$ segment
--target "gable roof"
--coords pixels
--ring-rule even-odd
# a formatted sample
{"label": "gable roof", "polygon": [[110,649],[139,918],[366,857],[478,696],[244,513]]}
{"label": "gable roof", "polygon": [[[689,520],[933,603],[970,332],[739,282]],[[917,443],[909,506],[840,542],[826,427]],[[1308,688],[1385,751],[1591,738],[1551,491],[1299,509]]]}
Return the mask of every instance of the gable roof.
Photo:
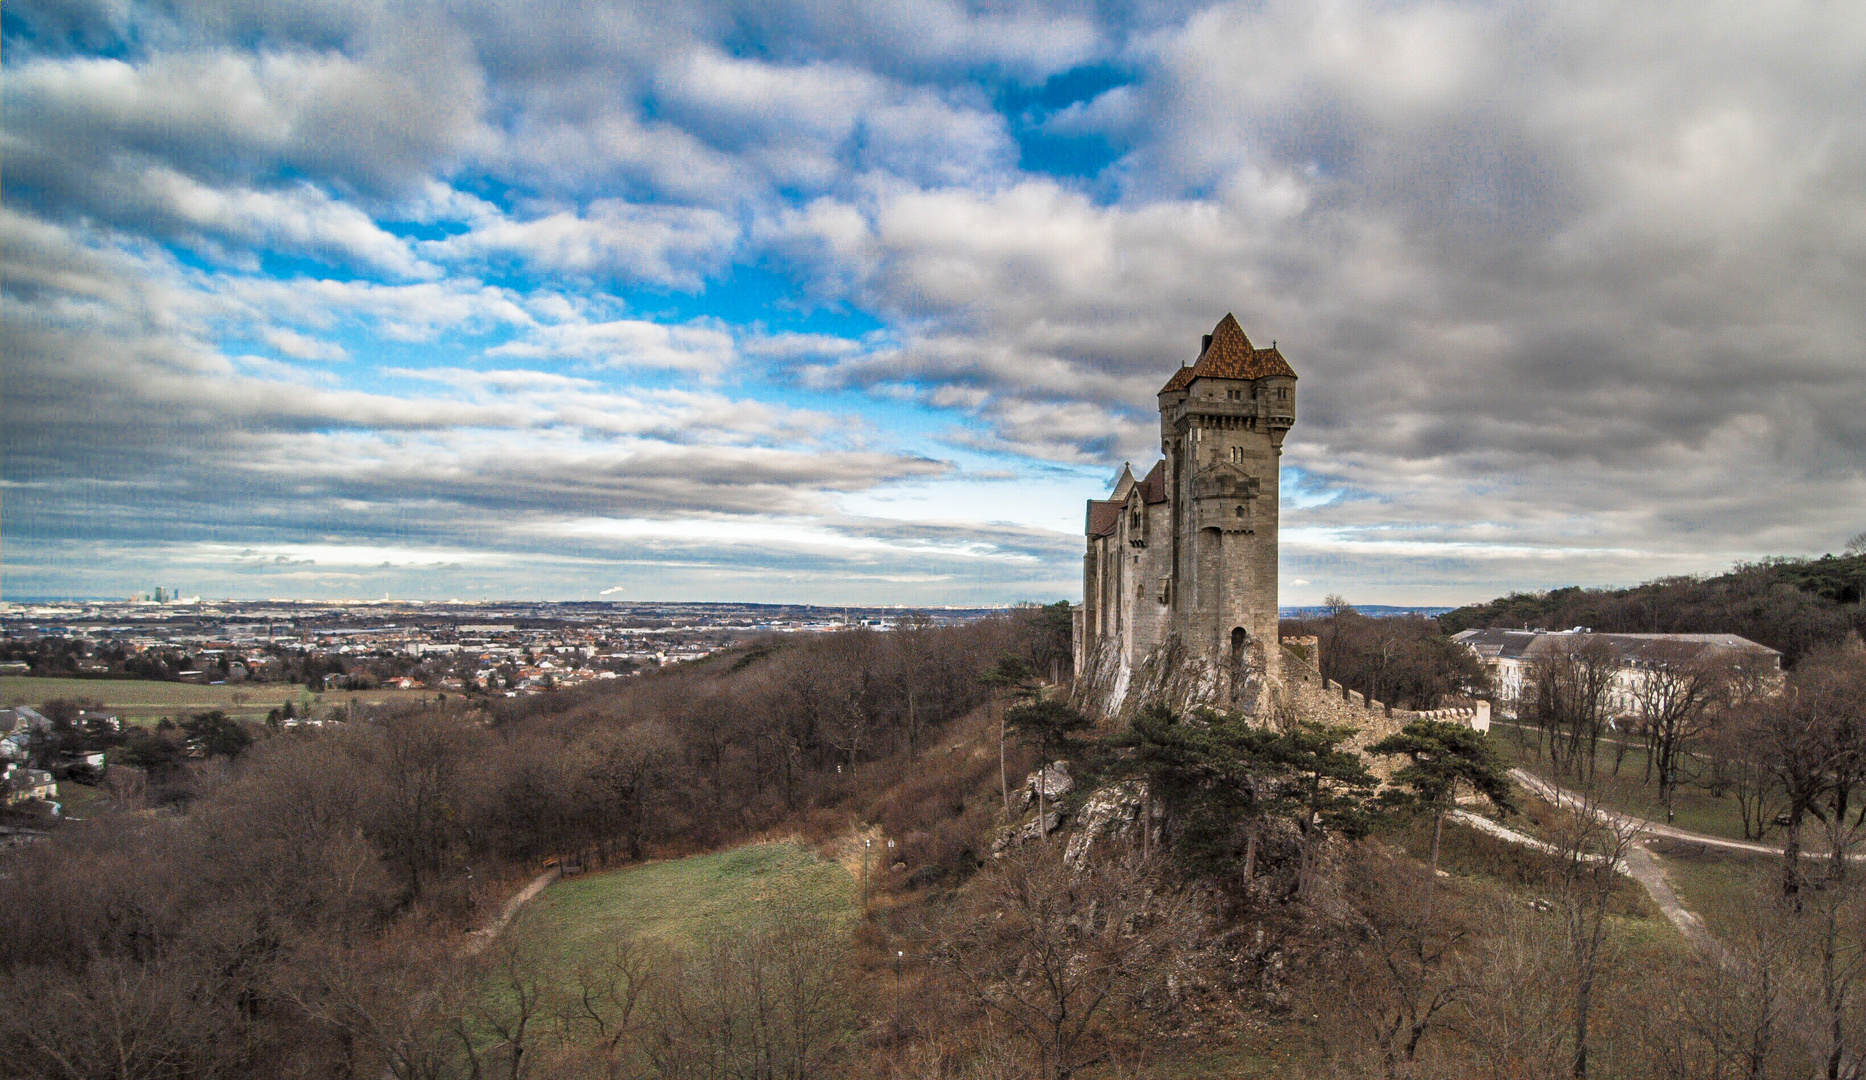
{"label": "gable roof", "polygon": [[1159,504],[1167,501],[1167,487],[1164,458],[1156,463],[1139,485],[1143,502],[1149,504]]}
{"label": "gable roof", "polygon": [[1480,656],[1522,659],[1545,655],[1587,639],[1603,641],[1625,662],[1633,664],[1656,664],[1673,663],[1709,653],[1748,654],[1779,659],[1779,651],[1734,634],[1720,633],[1597,633],[1578,631],[1538,631],[1485,628],[1462,631],[1451,638],[1477,651]]}
{"label": "gable roof", "polygon": [[1163,394],[1184,389],[1195,379],[1205,377],[1250,380],[1274,376],[1297,378],[1296,374],[1274,345],[1267,349],[1259,349],[1253,346],[1232,314],[1227,313],[1216,326],[1203,350],[1192,366],[1180,368],[1159,392]]}
{"label": "gable roof", "polygon": [[1108,501],[1124,501],[1129,493],[1136,484],[1129,464],[1124,462],[1122,470],[1114,484]]}
{"label": "gable roof", "polygon": [[1091,538],[1110,535],[1114,533],[1119,523],[1123,503],[1115,500],[1089,500],[1087,506],[1086,535]]}

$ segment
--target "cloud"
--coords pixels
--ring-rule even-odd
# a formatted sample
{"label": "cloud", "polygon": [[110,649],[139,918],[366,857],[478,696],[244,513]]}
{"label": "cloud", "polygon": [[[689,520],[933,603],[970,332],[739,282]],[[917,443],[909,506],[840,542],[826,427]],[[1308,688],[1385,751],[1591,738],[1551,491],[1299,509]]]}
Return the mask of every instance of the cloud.
{"label": "cloud", "polygon": [[603,279],[621,278],[697,290],[704,277],[722,267],[738,237],[738,227],[720,212],[699,208],[638,205],[611,199],[593,200],[582,213],[563,211],[524,221],[501,218],[480,223],[464,234],[419,245],[426,256],[445,261],[513,260],[530,269],[567,272]]}
{"label": "cloud", "polygon": [[666,369],[715,375],[731,364],[736,353],[732,336],[713,322],[673,326],[639,320],[615,320],[597,323],[561,323],[537,328],[523,339],[487,350],[489,355],[539,359],[568,359],[611,367]]}
{"label": "cloud", "polygon": [[[391,32],[353,56],[334,49],[291,48],[250,53],[220,46],[154,53],[138,60],[86,56],[34,57],[8,68],[7,130],[23,141],[24,160],[13,168],[41,169],[68,182],[82,169],[102,167],[108,172],[157,162],[203,181],[255,180],[291,170],[326,182],[384,194],[404,191],[481,137],[482,81],[465,42],[445,28],[429,25],[421,39]],[[35,183],[40,197],[53,202],[60,190]]]}
{"label": "cloud", "polygon": [[[995,541],[992,468],[1063,483],[1157,451],[1154,391],[1226,310],[1300,372],[1300,420],[1286,447],[1286,570],[1298,589],[1477,596],[1513,585],[1645,576],[1767,553],[1823,550],[1857,531],[1866,493],[1866,283],[1866,89],[1856,77],[1865,48],[1846,8],[1773,3],[1689,10],[1357,0],[1138,6],[843,3],[399,9],[312,0],[189,8],[27,3],[8,8],[0,334],[8,365],[4,438],[10,563],[67,583],[104,559],[140,567],[213,537],[433,549],[436,580],[487,586],[554,573],[594,591],[644,582],[612,571],[637,543],[699,593],[786,579],[817,596],[850,559],[852,586],[942,597],[1073,589],[1075,510]],[[653,522],[634,540],[538,532],[562,521]],[[762,544],[676,536],[686,521],[754,523]],[[973,492],[934,508],[889,497],[934,477]],[[1112,163],[1057,161],[1071,139],[1109,147]],[[457,551],[498,551],[501,570],[454,559]]]}

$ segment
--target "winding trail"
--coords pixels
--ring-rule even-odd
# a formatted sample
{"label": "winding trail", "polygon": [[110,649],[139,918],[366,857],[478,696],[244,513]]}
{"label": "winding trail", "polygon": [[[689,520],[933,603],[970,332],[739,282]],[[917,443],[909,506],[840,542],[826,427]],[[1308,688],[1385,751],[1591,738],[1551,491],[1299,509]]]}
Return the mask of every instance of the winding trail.
{"label": "winding trail", "polygon": [[526,903],[533,899],[560,876],[561,868],[552,867],[531,880],[527,885],[504,904],[498,916],[485,926],[469,932],[467,939],[461,950],[461,955],[467,957],[477,956],[509,925]]}
{"label": "winding trail", "polygon": [[[1595,804],[1595,812],[1618,824],[1633,826],[1642,834],[1706,846],[1753,854],[1780,856],[1784,855],[1784,848],[1753,842],[1736,840],[1685,830],[1605,808]],[[1552,783],[1522,768],[1512,768],[1509,776],[1539,797],[1555,806],[1572,809],[1585,804],[1582,796]],[[1827,851],[1803,850],[1803,858],[1824,859],[1829,857]],[[1847,856],[1852,861],[1866,861],[1866,851]]]}
{"label": "winding trail", "polygon": [[1707,929],[1699,917],[1684,906],[1670,882],[1658,857],[1636,842],[1629,847],[1624,861],[1626,872],[1640,884],[1665,916],[1689,943],[1701,952],[1722,961],[1725,955],[1723,947]]}
{"label": "winding trail", "polygon": [[[1659,858],[1639,842],[1649,836],[1660,837],[1761,854],[1782,854],[1781,849],[1689,832],[1587,804],[1582,797],[1519,768],[1511,770],[1510,776],[1539,798],[1555,806],[1570,809],[1588,809],[1617,826],[1636,829],[1635,841],[1615,868],[1639,883],[1662,913],[1694,949],[1720,962],[1726,957],[1721,944],[1711,935],[1698,915],[1686,908],[1672,885]],[[1462,810],[1457,816],[1485,832],[1546,851],[1553,851],[1553,846]]]}

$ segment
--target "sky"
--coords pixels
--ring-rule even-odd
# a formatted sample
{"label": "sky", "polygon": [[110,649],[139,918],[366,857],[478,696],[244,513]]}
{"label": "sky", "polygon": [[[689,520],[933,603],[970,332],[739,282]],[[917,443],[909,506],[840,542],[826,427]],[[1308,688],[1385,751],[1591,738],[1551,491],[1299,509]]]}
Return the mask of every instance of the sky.
{"label": "sky", "polygon": [[1298,370],[1301,415],[1283,453],[1282,602],[1457,604],[1509,591],[1718,571],[1741,559],[1837,551],[1866,519],[1866,13],[1832,0],[1672,4],[1371,2],[1032,4],[883,0],[624,4],[296,0],[129,4],[106,0],[8,0],[0,25],[0,590],[6,596],[123,596],[160,586],[218,597],[720,600],[936,605],[1079,599],[1084,499],[1101,497],[1124,460],[1143,470],[1159,455],[1156,390],[1226,311]]}

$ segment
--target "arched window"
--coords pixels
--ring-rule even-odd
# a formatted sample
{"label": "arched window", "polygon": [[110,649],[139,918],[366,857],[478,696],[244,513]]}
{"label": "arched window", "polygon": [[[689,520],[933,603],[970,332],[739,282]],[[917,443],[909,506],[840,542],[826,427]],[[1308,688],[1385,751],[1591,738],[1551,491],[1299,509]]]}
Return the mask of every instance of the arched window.
{"label": "arched window", "polygon": [[1231,633],[1231,655],[1234,660],[1241,658],[1248,644],[1249,635],[1243,627],[1235,627]]}

